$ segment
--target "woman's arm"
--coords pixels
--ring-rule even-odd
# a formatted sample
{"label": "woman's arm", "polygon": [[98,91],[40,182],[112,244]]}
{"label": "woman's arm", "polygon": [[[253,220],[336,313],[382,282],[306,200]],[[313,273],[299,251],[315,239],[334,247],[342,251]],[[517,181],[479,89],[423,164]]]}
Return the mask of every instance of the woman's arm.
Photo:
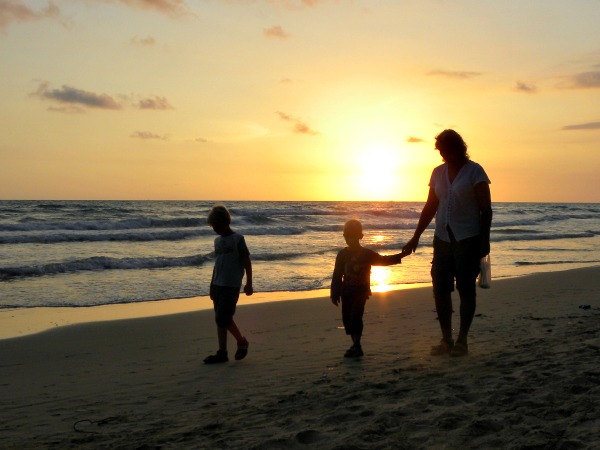
{"label": "woman's arm", "polygon": [[491,203],[491,194],[488,182],[480,182],[474,187],[475,195],[480,211],[480,225],[482,242],[481,243],[481,257],[483,257],[490,253],[490,233],[493,213]]}
{"label": "woman's arm", "polygon": [[421,235],[434,218],[439,204],[439,200],[437,197],[433,186],[431,186],[429,192],[427,201],[422,211],[414,234],[410,241],[403,247],[403,253],[408,254],[415,252],[418,246],[420,237]]}

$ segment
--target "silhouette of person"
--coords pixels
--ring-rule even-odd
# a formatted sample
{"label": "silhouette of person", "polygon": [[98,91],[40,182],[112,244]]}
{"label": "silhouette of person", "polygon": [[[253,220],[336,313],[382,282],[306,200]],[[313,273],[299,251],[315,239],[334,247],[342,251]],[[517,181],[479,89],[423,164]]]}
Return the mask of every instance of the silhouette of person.
{"label": "silhouette of person", "polygon": [[249,343],[247,339],[243,336],[233,318],[240,293],[241,285],[245,273],[246,283],[243,290],[245,294],[249,296],[253,294],[252,274],[252,266],[249,252],[244,236],[231,230],[231,215],[224,205],[215,205],[208,215],[207,222],[219,236],[215,240],[215,264],[210,286],[210,297],[213,301],[219,348],[216,354],[210,355],[203,360],[207,364],[223,363],[228,361],[227,344],[227,333],[230,332],[237,341],[237,350],[234,358],[239,361],[247,356]]}
{"label": "silhouette of person", "polygon": [[370,281],[371,266],[387,266],[401,263],[402,258],[411,253],[401,253],[390,255],[382,255],[361,245],[360,241],[363,237],[362,223],[355,219],[350,219],[344,224],[343,235],[348,246],[338,252],[336,259],[331,283],[330,296],[332,302],[336,307],[341,301],[342,309],[342,318],[346,334],[350,336],[353,344],[343,355],[348,358],[359,358],[364,355],[361,344],[363,329],[363,317],[366,301],[371,296]]}
{"label": "silhouette of person", "polygon": [[[463,356],[468,354],[468,333],[472,323],[476,307],[476,280],[480,270],[480,259],[490,253],[490,231],[493,213],[491,205],[490,180],[482,167],[471,160],[467,152],[467,145],[461,136],[455,130],[447,129],[436,136],[435,148],[440,151],[444,163],[433,170],[429,184],[430,188],[426,203],[421,213],[414,235],[402,250],[411,253],[417,249],[421,235],[435,216],[435,232],[433,242],[433,258],[431,272],[435,303],[442,335],[441,343],[431,348],[431,355],[440,355]],[[460,327],[456,342],[454,342],[452,332],[452,303],[451,294],[454,290],[455,281],[460,299]]]}

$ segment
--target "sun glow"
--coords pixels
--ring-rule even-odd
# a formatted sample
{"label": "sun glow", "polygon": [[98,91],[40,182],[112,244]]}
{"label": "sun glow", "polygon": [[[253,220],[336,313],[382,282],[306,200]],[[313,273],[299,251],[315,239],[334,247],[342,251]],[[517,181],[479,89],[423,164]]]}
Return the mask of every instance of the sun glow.
{"label": "sun glow", "polygon": [[379,143],[369,143],[362,151],[362,157],[358,160],[359,184],[366,198],[374,200],[386,200],[394,198],[397,194],[398,186],[399,151],[391,145]]}

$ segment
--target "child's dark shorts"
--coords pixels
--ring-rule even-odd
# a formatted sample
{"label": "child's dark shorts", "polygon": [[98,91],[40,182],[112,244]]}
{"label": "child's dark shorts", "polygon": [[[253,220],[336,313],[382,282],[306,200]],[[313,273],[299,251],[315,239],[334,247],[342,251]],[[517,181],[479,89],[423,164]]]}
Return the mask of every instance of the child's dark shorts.
{"label": "child's dark shorts", "polygon": [[233,287],[213,285],[211,287],[210,297],[213,301],[215,314],[215,319],[217,326],[225,328],[229,326],[232,322],[240,292],[240,287]]}
{"label": "child's dark shorts", "polygon": [[454,291],[454,280],[456,280],[456,289],[463,294],[476,296],[476,280],[480,270],[481,241],[479,236],[468,238],[461,241],[453,241],[449,243],[442,240],[435,236],[433,242],[434,253],[431,272],[434,295],[440,295],[447,294]]}

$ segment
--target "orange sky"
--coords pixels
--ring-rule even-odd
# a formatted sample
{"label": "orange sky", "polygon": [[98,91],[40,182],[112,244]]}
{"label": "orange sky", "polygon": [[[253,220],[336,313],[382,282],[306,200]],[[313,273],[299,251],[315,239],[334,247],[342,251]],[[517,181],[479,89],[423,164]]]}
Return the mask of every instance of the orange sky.
{"label": "orange sky", "polygon": [[430,172],[442,160],[433,148],[434,136],[445,128],[455,128],[467,141],[472,159],[480,163],[491,177],[493,201],[600,202],[596,187],[600,164],[600,3],[591,1],[511,0],[500,2],[425,0],[420,1],[298,0],[89,0],[85,2],[5,0],[0,2],[0,99],[0,199],[179,199],[260,200],[425,200]]}

